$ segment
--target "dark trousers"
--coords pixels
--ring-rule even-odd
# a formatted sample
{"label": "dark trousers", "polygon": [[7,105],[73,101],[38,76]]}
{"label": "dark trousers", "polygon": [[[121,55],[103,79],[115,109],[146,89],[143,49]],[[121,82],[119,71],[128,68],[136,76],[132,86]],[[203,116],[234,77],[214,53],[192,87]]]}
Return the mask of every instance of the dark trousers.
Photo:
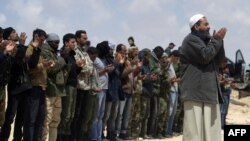
{"label": "dark trousers", "polygon": [[[8,100],[6,112],[5,119],[5,121],[1,130],[0,137],[1,140],[4,141],[8,141],[10,134],[11,129],[11,125],[14,121],[14,117],[15,119],[14,132],[13,139],[14,137],[13,141],[21,141],[23,136],[22,128],[24,123],[24,119],[26,107],[26,101],[29,91],[25,91],[25,92],[15,95],[8,94]],[[16,119],[15,117],[16,115]]]}
{"label": "dark trousers", "polygon": [[159,96],[155,95],[152,98],[151,96],[150,103],[150,115],[148,121],[148,135],[157,136],[158,133],[157,132],[158,127],[157,126],[159,114],[159,108],[160,104],[159,100]]}
{"label": "dark trousers", "polygon": [[230,96],[231,90],[230,92],[224,93],[223,92],[224,96],[223,94],[224,103],[223,103],[220,108],[221,114],[221,129],[224,129],[224,125],[226,124],[226,117],[228,113],[228,110],[230,102]]}
{"label": "dark trousers", "polygon": [[45,119],[46,106],[45,101],[45,91],[41,89],[43,88],[38,86],[33,86],[30,93],[28,95],[27,100],[27,104],[25,120],[24,127],[24,141],[41,141],[42,139],[43,128],[43,124]]}
{"label": "dark trousers", "polygon": [[84,139],[86,140],[89,136],[94,117],[95,117],[95,112],[96,108],[97,100],[96,96],[91,94],[89,90],[77,90],[77,99],[76,103],[75,114],[74,119],[72,125],[72,134],[73,138],[79,140]]}
{"label": "dark trousers", "polygon": [[5,90],[5,86],[3,89],[0,85],[0,127],[2,127],[4,123],[5,119],[5,103],[6,105],[5,98],[6,94]]}

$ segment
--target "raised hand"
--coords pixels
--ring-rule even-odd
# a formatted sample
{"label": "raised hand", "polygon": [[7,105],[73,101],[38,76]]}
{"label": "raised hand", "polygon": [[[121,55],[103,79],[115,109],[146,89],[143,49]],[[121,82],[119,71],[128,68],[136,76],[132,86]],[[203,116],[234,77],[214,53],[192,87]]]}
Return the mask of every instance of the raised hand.
{"label": "raised hand", "polygon": [[32,43],[32,45],[34,48],[38,48],[40,44],[38,40],[35,39]]}
{"label": "raised hand", "polygon": [[114,66],[111,64],[110,64],[105,67],[105,68],[108,73],[113,71],[114,70]]}
{"label": "raised hand", "polygon": [[76,59],[76,65],[79,67],[84,67],[86,65],[86,61],[82,59],[78,59],[77,61]]}
{"label": "raised hand", "polygon": [[154,73],[150,75],[151,80],[153,80],[154,81],[158,79],[158,75]]}
{"label": "raised hand", "polygon": [[25,32],[21,32],[20,36],[19,37],[19,44],[24,45],[25,45],[25,44],[27,37]]}
{"label": "raised hand", "polygon": [[2,44],[6,44],[5,47],[4,53],[9,55],[13,55],[11,56],[15,55],[16,51],[16,46],[15,42],[11,41],[4,41],[6,42]]}
{"label": "raised hand", "polygon": [[53,60],[43,59],[42,62],[43,66],[48,69],[54,67],[55,65],[55,61]]}
{"label": "raised hand", "polygon": [[217,33],[214,29],[213,37],[218,40],[223,40],[226,34],[227,30],[226,28],[221,28]]}

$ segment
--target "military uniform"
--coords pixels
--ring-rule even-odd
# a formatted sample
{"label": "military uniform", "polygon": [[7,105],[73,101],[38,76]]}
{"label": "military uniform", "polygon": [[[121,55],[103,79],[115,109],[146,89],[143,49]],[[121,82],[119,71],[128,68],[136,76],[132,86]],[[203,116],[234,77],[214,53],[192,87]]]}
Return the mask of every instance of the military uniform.
{"label": "military uniform", "polygon": [[[183,130],[183,120],[184,114],[183,107],[183,103],[180,99],[180,98],[179,96],[178,101],[177,109],[174,121],[173,130],[175,132],[181,133]],[[173,66],[176,73],[177,78],[180,78],[181,76],[182,71],[183,67],[182,69],[182,65],[179,61],[178,63],[174,63]],[[180,95],[180,91],[178,88],[178,92]]]}
{"label": "military uniform", "polygon": [[47,87],[45,92],[46,98],[46,116],[43,129],[43,136],[42,140],[44,141],[48,140],[51,141],[55,141],[57,137],[57,128],[60,122],[61,118],[62,105],[61,102],[61,97],[66,96],[65,88],[66,80],[68,73],[68,69],[66,64],[63,58],[58,56],[56,50],[49,46],[49,44],[44,44],[43,46],[41,55],[46,59],[50,60],[54,60],[56,62],[55,66],[48,71],[48,80]]}
{"label": "military uniform", "polygon": [[142,86],[142,81],[137,79],[139,77],[135,77],[134,80],[135,89],[132,100],[132,105],[131,118],[131,122],[129,124],[131,129],[131,133],[133,137],[137,137],[139,136],[141,125],[140,127],[141,115],[141,102]]}

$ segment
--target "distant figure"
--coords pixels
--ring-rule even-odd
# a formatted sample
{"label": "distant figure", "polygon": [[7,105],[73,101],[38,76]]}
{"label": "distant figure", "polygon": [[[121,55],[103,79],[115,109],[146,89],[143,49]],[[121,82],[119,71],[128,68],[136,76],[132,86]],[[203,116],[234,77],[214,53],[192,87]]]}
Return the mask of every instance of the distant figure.
{"label": "distant figure", "polygon": [[183,41],[181,48],[181,56],[185,63],[186,61],[184,72],[182,76],[180,86],[181,93],[181,98],[183,101],[184,106],[183,141],[221,141],[221,122],[219,105],[222,101],[222,96],[217,78],[218,72],[218,66],[224,61],[225,57],[225,53],[223,45],[223,40],[226,34],[227,28],[222,28],[211,36],[209,32],[210,27],[207,19],[204,15],[200,14],[196,14],[190,18],[189,25],[190,25],[191,33],[186,36]]}
{"label": "distant figure", "polygon": [[128,39],[129,46],[131,47],[135,47],[136,46],[135,43],[134,39],[131,35]]}
{"label": "distant figure", "polygon": [[175,46],[176,45],[172,42],[170,42],[168,46],[165,50],[165,53],[169,56],[171,52],[171,51]]}
{"label": "distant figure", "polygon": [[220,108],[221,112],[221,129],[224,129],[224,125],[226,124],[226,118],[228,111],[230,100],[230,95],[232,91],[232,90],[231,86],[233,81],[230,77],[232,76],[230,74],[228,65],[226,63],[224,64],[220,67],[220,75],[219,77],[221,90],[224,102],[225,103],[221,104]]}

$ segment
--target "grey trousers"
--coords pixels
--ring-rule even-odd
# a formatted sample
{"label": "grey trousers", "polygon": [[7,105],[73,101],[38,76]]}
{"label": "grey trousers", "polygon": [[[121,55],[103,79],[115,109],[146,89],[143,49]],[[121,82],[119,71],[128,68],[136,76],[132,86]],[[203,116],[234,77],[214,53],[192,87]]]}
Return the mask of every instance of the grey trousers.
{"label": "grey trousers", "polygon": [[183,141],[221,141],[222,137],[221,132],[221,122],[219,104],[213,104],[200,102],[192,101],[184,101],[184,118],[183,137]]}

